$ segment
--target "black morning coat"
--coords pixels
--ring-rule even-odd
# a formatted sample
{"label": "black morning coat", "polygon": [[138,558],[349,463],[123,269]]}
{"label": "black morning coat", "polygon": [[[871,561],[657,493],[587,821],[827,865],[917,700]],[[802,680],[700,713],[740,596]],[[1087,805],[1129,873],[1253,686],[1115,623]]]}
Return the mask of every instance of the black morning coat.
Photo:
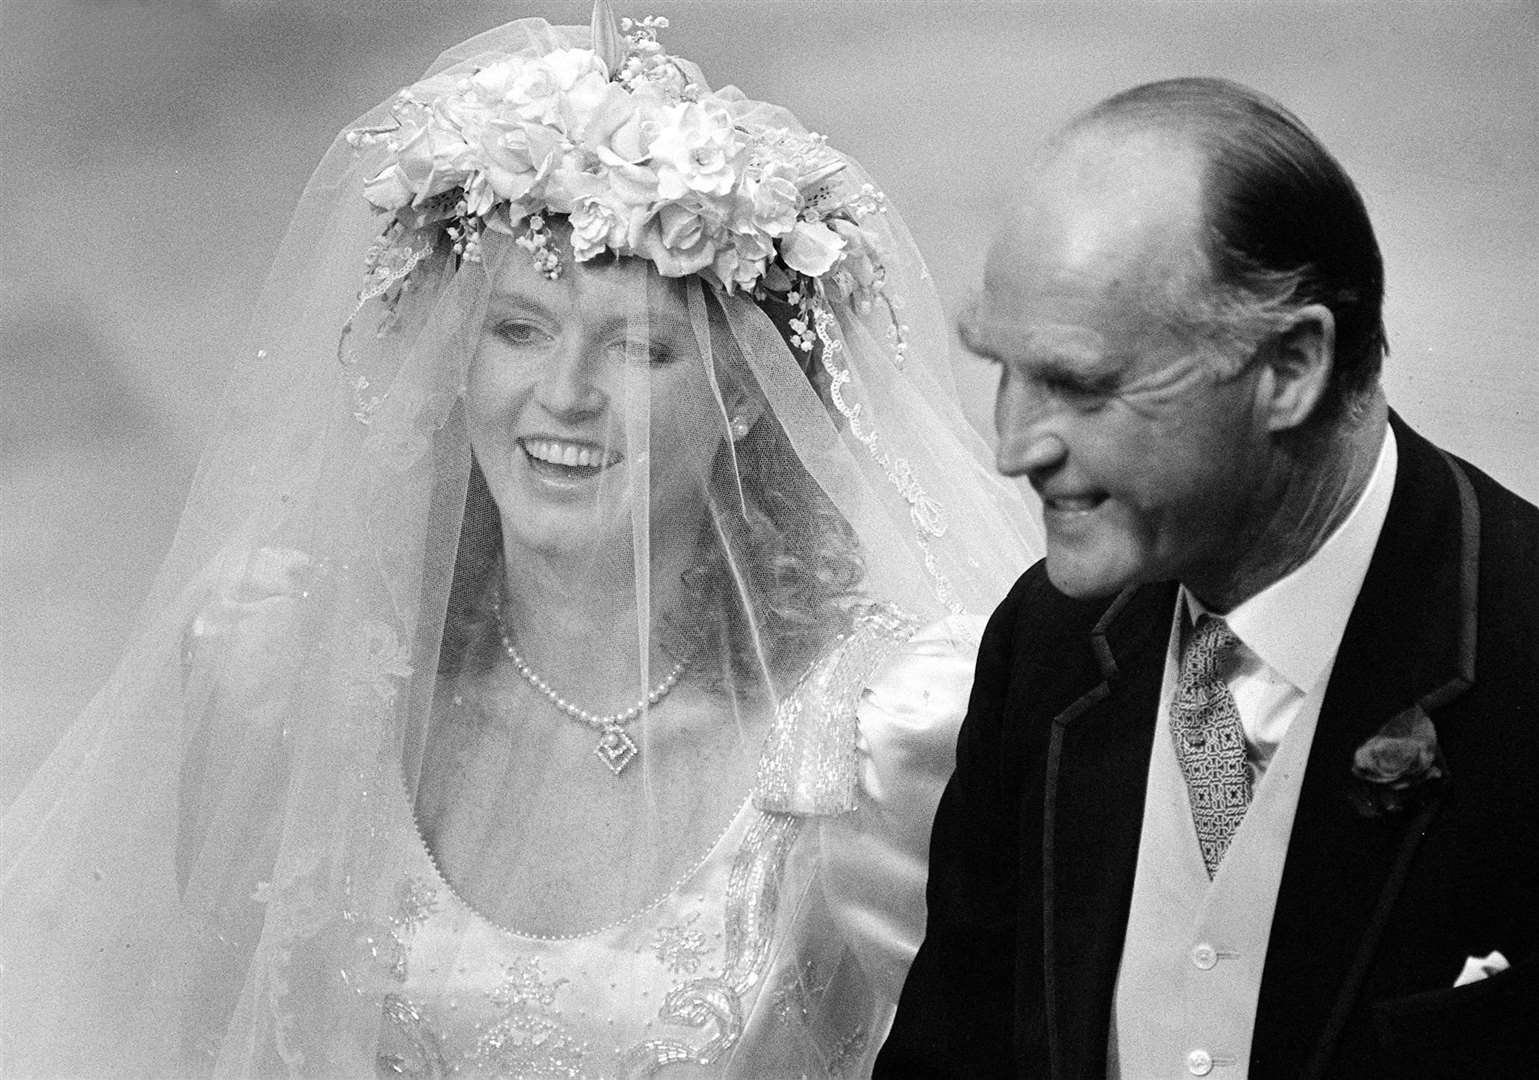
{"label": "black morning coat", "polygon": [[[1388,516],[1336,658],[1307,766],[1270,933],[1249,1064],[1250,1078],[1539,1077],[1539,510],[1434,446],[1391,414],[1400,460]],[[932,838],[927,929],[876,1070],[877,1077],[1104,1077],[1111,1005],[1133,887],[1156,710],[1177,586],[1168,582],[1129,589],[1110,601],[1073,601],[1052,588],[1040,563],[1020,579],[985,631],[954,776],[940,804]],[[1419,706],[1434,722],[1448,781],[1420,785],[1403,811],[1370,819],[1353,807],[1353,751],[1394,716]],[[1497,949],[1512,963],[1508,972],[1454,989],[1465,960]]]}

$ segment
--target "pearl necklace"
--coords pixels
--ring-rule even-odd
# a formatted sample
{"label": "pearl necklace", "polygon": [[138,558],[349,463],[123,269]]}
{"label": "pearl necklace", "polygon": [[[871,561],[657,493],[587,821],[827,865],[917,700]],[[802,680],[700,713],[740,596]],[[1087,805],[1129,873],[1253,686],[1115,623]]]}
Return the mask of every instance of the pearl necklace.
{"label": "pearl necklace", "polygon": [[530,666],[518,651],[503,621],[502,610],[499,603],[496,613],[502,647],[519,676],[560,711],[568,716],[601,733],[594,752],[617,778],[639,753],[639,747],[624,728],[648,708],[657,705],[672,691],[687,667],[683,661],[676,662],[668,674],[641,699],[625,709],[605,715],[597,715],[566,700],[536,672]]}

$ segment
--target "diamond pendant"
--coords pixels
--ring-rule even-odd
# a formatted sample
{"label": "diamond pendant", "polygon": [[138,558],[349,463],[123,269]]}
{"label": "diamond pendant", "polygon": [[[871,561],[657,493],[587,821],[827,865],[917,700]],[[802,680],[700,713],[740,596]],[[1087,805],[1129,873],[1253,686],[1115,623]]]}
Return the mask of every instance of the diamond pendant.
{"label": "diamond pendant", "polygon": [[595,754],[606,764],[617,778],[639,752],[638,747],[625,730],[617,725],[605,729],[594,750]]}

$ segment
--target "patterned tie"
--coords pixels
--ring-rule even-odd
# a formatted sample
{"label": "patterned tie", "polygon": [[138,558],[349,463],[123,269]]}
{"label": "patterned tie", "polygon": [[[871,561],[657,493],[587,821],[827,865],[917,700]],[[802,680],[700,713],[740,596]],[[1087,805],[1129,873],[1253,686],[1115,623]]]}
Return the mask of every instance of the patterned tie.
{"label": "patterned tie", "polygon": [[1239,642],[1222,618],[1202,615],[1183,651],[1177,688],[1170,709],[1170,723],[1176,755],[1186,781],[1195,828],[1209,877],[1213,877],[1248,807],[1252,793],[1252,778],[1247,759],[1247,746],[1234,699],[1220,672],[1221,663]]}

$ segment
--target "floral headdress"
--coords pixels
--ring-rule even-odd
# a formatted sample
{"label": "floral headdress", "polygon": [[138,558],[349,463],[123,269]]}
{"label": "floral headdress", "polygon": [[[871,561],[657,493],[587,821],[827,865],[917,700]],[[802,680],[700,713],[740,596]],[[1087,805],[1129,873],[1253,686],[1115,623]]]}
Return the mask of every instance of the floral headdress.
{"label": "floral headdress", "polygon": [[[664,18],[616,21],[606,0],[595,0],[591,46],[497,59],[473,71],[431,76],[397,94],[388,124],[347,133],[354,149],[385,147],[384,162],[364,186],[365,197],[391,219],[369,253],[358,307],[379,298],[392,312],[416,265],[446,244],[456,263],[479,261],[486,230],[509,235],[547,276],[558,277],[563,263],[547,215],[566,216],[572,260],[583,263],[604,254],[646,259],[665,277],[697,276],[714,288],[791,305],[788,340],[846,433],[861,444],[907,502],[925,567],[948,610],[962,610],[929,544],[947,533],[946,513],[924,487],[909,460],[891,450],[854,392],[835,306],[866,317],[879,306],[889,322],[882,335],[896,369],[906,367],[908,329],[888,285],[874,217],[886,211],[885,197],[871,185],[853,179],[849,161],[779,111],[749,100],[732,88],[715,93],[692,75],[693,66],[666,53],[656,38]],[[381,399],[362,401],[357,415],[365,423]]]}
{"label": "floral headdress", "polygon": [[413,268],[446,238],[456,260],[478,261],[484,231],[507,233],[554,279],[561,265],[545,215],[567,216],[572,258],[581,263],[605,253],[647,259],[666,277],[698,276],[728,293],[742,290],[757,298],[773,297],[802,309],[803,319],[793,321],[793,345],[810,353],[815,339],[811,323],[819,303],[845,301],[865,315],[879,299],[892,311],[874,236],[861,222],[884,208],[884,197],[869,184],[839,183],[847,163],[817,135],[767,125],[748,116],[755,105],[733,92],[711,93],[656,41],[665,18],[615,21],[606,0],[596,0],[591,46],[495,61],[469,74],[432,76],[401,91],[391,106],[392,124],[348,133],[354,148],[384,145],[388,163],[364,185],[366,199],[393,218],[370,252],[362,300],[391,297]]}

